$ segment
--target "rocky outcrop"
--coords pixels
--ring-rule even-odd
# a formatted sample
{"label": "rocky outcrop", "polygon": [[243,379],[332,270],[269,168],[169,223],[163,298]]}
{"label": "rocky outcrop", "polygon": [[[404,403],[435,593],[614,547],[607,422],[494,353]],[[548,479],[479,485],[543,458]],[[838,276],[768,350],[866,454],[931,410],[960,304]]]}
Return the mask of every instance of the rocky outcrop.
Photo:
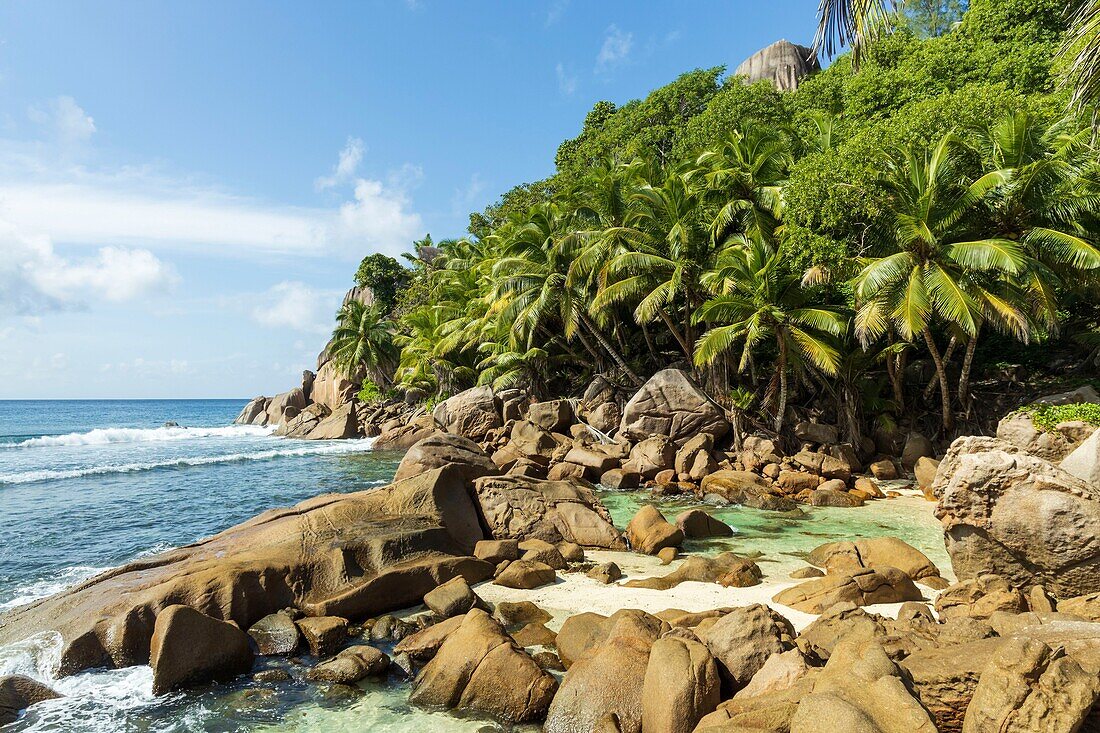
{"label": "rocky outcrop", "polygon": [[331,411],[335,411],[343,405],[349,402],[359,389],[359,384],[346,376],[332,361],[328,360],[319,366],[311,388],[311,401],[323,405]]}
{"label": "rocky outcrop", "polygon": [[394,476],[396,482],[451,464],[457,465],[465,480],[470,482],[483,476],[495,475],[500,472],[497,467],[477,444],[467,438],[450,434],[437,434],[415,443],[406,453],[400,463]]}
{"label": "rocky outcrop", "polygon": [[31,678],[21,675],[6,675],[0,677],[0,727],[16,721],[20,712],[33,705],[43,701],[62,697],[58,693],[47,686]]}
{"label": "rocky outcrop", "polygon": [[812,565],[827,569],[829,573],[841,572],[866,568],[875,569],[886,567],[897,568],[914,580],[940,577],[940,572],[924,553],[894,537],[879,537],[873,538],[829,543],[818,547],[811,551],[808,560]]}
{"label": "rocky outcrop", "polygon": [[624,408],[619,433],[630,439],[639,440],[653,436],[665,436],[679,444],[700,433],[706,433],[717,439],[728,432],[729,426],[722,408],[707,396],[686,372],[675,369],[667,369],[656,373],[632,396]]}
{"label": "rocky outcrop", "polygon": [[883,566],[875,570],[867,569],[843,572],[809,580],[780,592],[774,596],[774,601],[803,612],[819,614],[837,603],[848,602],[861,606],[882,603],[897,603],[924,599],[908,575],[895,568]]}
{"label": "rocky outcrop", "polygon": [[477,441],[483,440],[489,430],[503,425],[492,387],[483,386],[468,389],[438,404],[433,411],[434,420],[448,432]]}
{"label": "rocky outcrop", "polygon": [[153,670],[153,694],[163,694],[173,690],[215,679],[226,679],[251,670],[253,655],[247,635],[235,624],[213,618],[185,605],[169,605],[157,614],[151,642],[149,663]]}
{"label": "rocky outcrop", "polygon": [[1077,447],[1058,464],[1060,469],[1093,486],[1100,488],[1100,430],[1096,430],[1093,434]]}
{"label": "rocky outcrop", "polygon": [[1033,639],[1009,639],[999,646],[980,676],[965,715],[962,733],[1010,733],[1030,731],[1046,731],[1050,733],[1071,733],[1080,729],[1100,695],[1100,677],[1086,671],[1073,659],[1053,651],[1043,642]]}
{"label": "rocky outcrop", "polygon": [[416,677],[410,701],[420,705],[477,711],[514,723],[537,721],[544,717],[558,686],[556,679],[540,668],[536,662],[513,641],[500,624],[483,611],[476,608],[464,616],[458,627],[449,634],[433,658]]}
{"label": "rocky outcrop", "polygon": [[739,65],[734,72],[735,76],[743,77],[748,84],[764,80],[771,82],[780,90],[788,91],[796,89],[803,78],[819,70],[820,66],[816,54],[812,49],[784,40],[780,40],[755,53]]}
{"label": "rocky outcrop", "polygon": [[517,476],[500,476],[478,478],[474,483],[476,494],[487,527],[495,539],[539,539],[556,545],[562,542],[572,542],[582,546],[623,549],[625,544],[619,531],[613,526],[610,515],[589,487],[581,482],[540,480]]}
{"label": "rocky outcrop", "polygon": [[1092,486],[1042,459],[1025,454],[1017,447],[997,439],[968,437],[955,440],[940,466],[933,490],[940,500],[935,513],[944,525],[947,547],[956,576],[962,581],[986,574],[1000,575],[1019,588],[1041,585],[1057,597],[1070,597],[1092,592],[1100,585],[1100,500],[1100,486]]}
{"label": "rocky outcrop", "polygon": [[731,691],[745,686],[760,669],[771,655],[785,651],[793,646],[795,634],[790,622],[777,612],[762,604],[755,604],[741,608],[737,608],[722,616],[699,636],[718,661],[721,673]]}
{"label": "rocky outcrop", "polygon": [[115,568],[61,593],[0,616],[0,645],[15,642],[50,629],[61,634],[60,675],[98,666],[121,667],[148,663],[156,615],[169,606],[183,604],[220,621],[231,621],[245,629],[267,615],[292,605],[309,615],[360,618],[414,605],[431,589],[459,574],[474,582],[491,576],[492,566],[467,555],[484,533],[460,471],[449,466],[376,490],[340,495],[321,495],[290,508],[272,510],[200,542]]}

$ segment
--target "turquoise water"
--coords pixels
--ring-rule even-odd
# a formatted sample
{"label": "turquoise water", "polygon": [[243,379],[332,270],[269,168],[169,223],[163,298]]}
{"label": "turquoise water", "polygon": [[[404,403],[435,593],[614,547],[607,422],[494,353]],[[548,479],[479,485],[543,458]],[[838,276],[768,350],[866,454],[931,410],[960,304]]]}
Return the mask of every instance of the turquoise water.
{"label": "turquoise water", "polygon": [[[390,481],[400,456],[370,452],[368,441],[305,442],[273,437],[268,429],[230,425],[246,400],[153,401],[0,401],[0,611],[54,593],[111,566],[208,536],[271,507],[289,505],[320,493],[364,490]],[[505,730],[489,721],[421,710],[407,705],[407,686],[395,679],[342,689],[297,682],[263,685],[247,680],[164,697],[151,696],[151,669],[94,670],[59,680],[50,679],[51,658],[57,653],[57,641],[46,636],[0,650],[0,674],[28,673],[51,684],[66,697],[39,705],[3,731],[125,731],[167,733],[241,731],[462,731]],[[801,564],[800,555],[825,541],[890,533],[924,549],[943,569],[948,567],[939,530],[926,505],[908,498],[866,509],[811,509],[797,517],[734,507],[712,511],[737,530],[733,539],[688,545],[690,551],[756,553],[766,574],[780,575]],[[623,527],[647,496],[643,494],[603,494],[618,526]],[[671,501],[659,504],[669,518],[693,504]],[[182,427],[163,427],[170,420]]]}

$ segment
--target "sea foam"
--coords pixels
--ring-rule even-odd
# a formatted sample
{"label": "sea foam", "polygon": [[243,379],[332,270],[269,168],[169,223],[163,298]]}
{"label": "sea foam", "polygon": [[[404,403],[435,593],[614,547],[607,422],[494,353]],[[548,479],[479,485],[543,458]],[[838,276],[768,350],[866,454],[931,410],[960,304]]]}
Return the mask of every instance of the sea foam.
{"label": "sea foam", "polygon": [[0,444],[3,448],[24,448],[118,444],[123,443],[169,442],[214,438],[231,438],[264,437],[269,435],[274,431],[274,426],[227,426],[201,428],[181,427],[139,428],[98,428],[85,432],[60,435],[35,437],[16,443]]}
{"label": "sea foam", "polygon": [[46,469],[0,474],[0,484],[20,484],[52,480],[68,479],[99,475],[136,472],[168,468],[178,468],[235,462],[268,460],[278,458],[316,455],[360,453],[369,451],[374,440],[370,438],[329,442],[293,448],[261,450],[252,452],[239,452],[227,454],[177,458],[150,462],[104,465],[67,469]]}

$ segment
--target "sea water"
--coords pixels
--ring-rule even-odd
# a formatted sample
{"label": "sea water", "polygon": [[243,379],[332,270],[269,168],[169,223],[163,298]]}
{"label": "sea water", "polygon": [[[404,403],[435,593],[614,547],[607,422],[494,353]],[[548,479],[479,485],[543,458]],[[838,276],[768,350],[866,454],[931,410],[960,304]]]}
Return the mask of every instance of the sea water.
{"label": "sea water", "polygon": [[[307,442],[276,437],[269,428],[231,425],[246,400],[146,400],[138,401],[0,401],[0,611],[52,594],[110,567],[206,537],[272,507],[287,506],[321,493],[361,491],[385,484],[392,478],[400,455],[372,452],[369,440]],[[8,731],[320,731],[462,731],[507,730],[488,720],[421,710],[407,704],[408,685],[393,677],[348,688],[294,682],[265,685],[246,679],[154,698],[151,671],[147,665],[118,670],[93,670],[56,680],[51,672],[60,652],[60,638],[47,633],[0,650],[0,674],[26,673],[50,684],[65,697],[31,707]],[[690,544],[687,550],[716,553],[727,550],[755,556],[767,575],[778,575],[802,564],[806,551],[829,540],[893,534],[925,550],[942,569],[948,567],[938,526],[918,500],[903,499],[862,509],[809,508],[790,515],[733,507],[707,509],[736,529],[732,538]],[[648,496],[643,493],[600,492],[618,526],[623,526]],[[668,516],[698,503],[671,499],[660,504]],[[286,660],[260,660],[259,664],[278,667]]]}

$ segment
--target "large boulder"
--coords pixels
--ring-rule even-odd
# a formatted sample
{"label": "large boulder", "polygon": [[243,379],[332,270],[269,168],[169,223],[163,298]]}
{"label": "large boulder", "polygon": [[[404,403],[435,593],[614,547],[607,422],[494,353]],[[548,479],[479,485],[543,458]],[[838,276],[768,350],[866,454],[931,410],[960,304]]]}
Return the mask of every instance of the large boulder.
{"label": "large boulder", "polygon": [[661,512],[653,505],[647,504],[640,509],[627,525],[626,534],[632,549],[638,552],[652,555],[667,547],[677,547],[682,544],[684,537],[683,531],[675,525],[668,522]]}
{"label": "large boulder", "polygon": [[962,581],[990,573],[1003,576],[1014,586],[1025,588],[1039,584],[1058,597],[1070,597],[1092,592],[1100,586],[1100,507],[1100,486],[1094,486],[1041,459],[1021,452],[1019,448],[998,439],[968,437],[955,440],[940,466],[933,490],[940,499],[935,512],[944,527],[947,547],[956,576]]}
{"label": "large boulder", "polygon": [[937,733],[937,729],[929,715],[907,689],[900,670],[879,644],[845,640],[839,644],[822,671],[812,678],[812,691],[801,698],[790,722],[790,733],[817,733],[825,729],[855,733]]}
{"label": "large boulder", "polygon": [[1059,463],[1060,468],[1070,474],[1095,487],[1100,487],[1100,430],[1097,430]]}
{"label": "large boulder", "polygon": [[642,730],[672,733],[691,733],[702,717],[715,709],[721,700],[721,684],[716,663],[707,646],[695,640],[672,637],[660,638],[652,645],[642,687]]}
{"label": "large boulder", "polygon": [[494,584],[515,589],[529,590],[541,587],[555,582],[557,578],[554,568],[542,562],[526,559],[521,559],[510,562],[494,579]]}
{"label": "large boulder", "polygon": [[1004,641],[1000,636],[957,645],[932,647],[914,652],[900,662],[900,666],[905,670],[911,691],[931,716],[940,733],[959,733],[963,728],[963,718],[977,687],[980,676],[997,654]]}
{"label": "large boulder", "polygon": [[188,606],[172,604],[158,612],[151,641],[149,662],[153,672],[153,694],[163,694],[176,689],[216,679],[226,679],[251,670],[253,655],[247,635],[235,624],[210,617]]}
{"label": "large boulder", "polygon": [[255,424],[262,425],[266,424],[267,420],[267,406],[269,398],[262,396],[258,396],[249,401],[242,410],[234,421],[235,424],[246,425],[251,425]]}
{"label": "large boulder", "polygon": [[690,539],[733,536],[734,532],[730,526],[700,509],[689,509],[677,516],[675,524],[681,529],[685,538]]}
{"label": "large boulder", "polygon": [[58,693],[47,686],[31,678],[21,675],[6,675],[0,677],[0,727],[15,721],[22,710],[40,702],[61,697]]}
{"label": "large boulder", "polygon": [[527,420],[548,432],[564,432],[573,421],[574,415],[572,404],[567,400],[553,400],[532,404],[528,410]]}
{"label": "large boulder", "polygon": [[362,435],[353,403],[349,402],[339,406],[329,415],[319,421],[313,429],[304,437],[311,440],[330,440],[351,438]]}
{"label": "large boulder", "polygon": [[804,612],[819,614],[837,603],[850,602],[858,606],[886,603],[923,600],[921,592],[907,575],[896,568],[882,566],[874,570],[869,569],[841,572],[809,580],[780,592],[774,596],[773,601]]}
{"label": "large boulder", "polygon": [[705,643],[719,663],[719,670],[731,691],[739,689],[747,684],[772,654],[781,653],[793,647],[795,633],[793,627],[786,618],[763,604],[755,604],[735,609],[723,616],[701,633],[700,638]]}
{"label": "large boulder", "polygon": [[300,640],[300,634],[297,626],[292,618],[288,613],[280,611],[263,617],[249,628],[247,633],[251,637],[257,648],[259,654],[263,656],[290,655],[297,651]]}
{"label": "large boulder", "polygon": [[909,470],[913,469],[919,459],[923,457],[934,457],[935,453],[933,444],[927,437],[918,432],[912,432],[908,434],[901,456],[901,462],[904,467]]}
{"label": "large boulder", "polygon": [[421,415],[408,423],[386,430],[376,437],[371,447],[376,451],[407,451],[415,444],[425,439],[442,433],[431,415]]}
{"label": "large boulder", "polygon": [[[619,612],[609,619],[597,618],[603,622],[594,624],[598,629],[589,648],[571,663],[548,712],[544,729],[545,733],[569,733],[598,730],[600,722],[609,714],[616,715],[621,733],[641,733],[645,706],[644,683],[652,646],[659,636],[663,626],[659,619],[636,611]],[[562,634],[567,632],[564,626],[558,637],[559,651],[562,650]]]}
{"label": "large boulder", "polygon": [[477,498],[488,529],[494,539],[540,539],[555,545],[565,542],[572,542],[583,546],[623,549],[625,544],[619,531],[613,526],[610,514],[587,484],[573,480],[550,481],[518,476],[501,476],[497,477],[482,477],[474,482]]}
{"label": "large boulder", "polygon": [[1002,577],[994,575],[981,575],[975,578],[963,580],[944,589],[936,598],[935,606],[940,619],[949,619],[959,617],[987,619],[997,612],[1017,614],[1027,610],[1027,604],[1023,593]]}
{"label": "large boulder", "polygon": [[739,64],[733,75],[743,78],[746,83],[751,84],[761,81],[769,81],[779,90],[788,91],[797,89],[801,80],[820,69],[816,53],[810,48],[792,43],[784,39],[776,42],[758,51]]}
{"label": "large boulder", "polygon": [[940,576],[940,572],[924,553],[894,537],[878,537],[874,538],[835,542],[819,546],[810,552],[808,560],[812,565],[826,569],[831,573],[867,568],[876,569],[887,566],[897,568],[914,580],[918,580]]}
{"label": "large boulder", "polygon": [[437,434],[419,441],[411,447],[402,459],[394,476],[395,481],[402,480],[451,464],[458,467],[466,481],[470,482],[483,476],[499,474],[497,467],[477,444],[467,438],[450,434]]}
{"label": "large boulder", "polygon": [[724,469],[710,474],[703,478],[700,487],[702,494],[717,494],[729,502],[759,509],[782,511],[790,511],[796,508],[795,501],[779,495],[770,480],[753,472]]}
{"label": "large boulder", "polygon": [[1012,638],[1000,645],[980,676],[964,718],[963,733],[1024,733],[1028,731],[1044,731],[1050,733],[1073,733],[1081,728],[1100,695],[1100,677],[1084,670],[1072,658],[1054,652],[1044,643],[1035,639]]}
{"label": "large boulder", "polygon": [[1041,430],[1035,424],[1032,415],[1027,412],[1013,412],[1003,418],[998,424],[996,437],[1020,448],[1025,452],[1052,462],[1059,461],[1072,452],[1085,436],[1081,434],[1078,423],[1063,423],[1056,426],[1054,430]]}
{"label": "large boulder", "polygon": [[311,387],[310,396],[312,402],[324,405],[331,411],[335,411],[343,405],[351,401],[359,389],[359,383],[349,378],[329,359],[321,364],[316,374]]}
{"label": "large boulder", "polygon": [[438,404],[433,411],[433,418],[447,431],[477,441],[483,440],[490,429],[502,426],[502,422],[492,387],[482,386],[468,389]]}
{"label": "large boulder", "polygon": [[406,654],[413,659],[423,662],[433,658],[448,636],[460,626],[466,618],[462,616],[455,616],[431,625],[420,631],[403,638],[393,649],[395,655]]}
{"label": "large boulder", "polygon": [[343,650],[334,657],[319,664],[308,671],[305,677],[311,681],[322,681],[337,684],[351,685],[366,677],[383,675],[390,666],[390,658],[379,650],[369,645],[358,644]]}
{"label": "large boulder", "polygon": [[309,403],[301,388],[295,388],[290,391],[273,396],[267,404],[266,410],[267,416],[267,425],[278,425],[298,415]]}
{"label": "large boulder", "polygon": [[620,426],[620,434],[632,440],[639,440],[657,435],[666,436],[679,444],[700,433],[707,433],[718,439],[728,432],[729,426],[722,408],[707,396],[685,371],[674,369],[667,369],[656,373],[638,390],[625,406]]}
{"label": "large boulder", "polygon": [[460,574],[473,583],[490,577],[494,567],[467,555],[483,536],[476,509],[459,469],[447,466],[376,490],[317,496],[290,508],[274,509],[207,539],[110,570],[66,591],[0,616],[0,645],[16,642],[50,629],[61,635],[59,673],[63,675],[94,667],[124,667],[148,663],[155,618],[167,606],[184,604],[216,619],[247,628],[265,616],[288,607],[297,607],[308,615],[362,618],[416,605],[427,591]]}
{"label": "large boulder", "polygon": [[640,441],[632,447],[629,456],[637,471],[647,480],[653,479],[659,472],[673,467],[676,454],[676,446],[667,436],[654,436]]}
{"label": "large boulder", "polygon": [[558,686],[557,681],[516,644],[500,624],[479,608],[465,615],[460,625],[449,634],[433,658],[416,677],[410,699],[414,703],[427,706],[479,711],[513,723],[536,721],[544,717]]}
{"label": "large boulder", "polygon": [[806,421],[797,423],[793,429],[796,437],[801,441],[825,445],[837,443],[840,434],[835,426],[813,422]]}

